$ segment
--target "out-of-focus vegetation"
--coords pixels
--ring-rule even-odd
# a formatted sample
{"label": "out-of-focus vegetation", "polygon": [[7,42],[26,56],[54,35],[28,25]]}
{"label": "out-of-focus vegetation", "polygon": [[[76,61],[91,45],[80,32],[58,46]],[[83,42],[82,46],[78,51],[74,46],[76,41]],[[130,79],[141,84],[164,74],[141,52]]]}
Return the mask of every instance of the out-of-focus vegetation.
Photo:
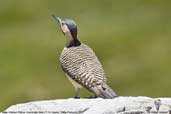
{"label": "out-of-focus vegetation", "polygon": [[[8,0],[1,0],[0,3],[0,81],[0,109],[1,111],[11,105],[18,103],[40,100],[65,98],[74,97],[74,89],[69,82],[60,68],[59,59],[60,54],[65,44],[65,39],[56,22],[52,19],[51,14],[55,14],[63,18],[71,18],[75,20],[78,25],[80,40],[93,48],[103,65],[106,73],[109,85],[121,96],[141,96],[141,95],[153,97],[171,97],[171,90],[170,92],[171,85],[171,0],[87,0]],[[90,96],[90,93],[84,90],[80,92],[82,97]]]}

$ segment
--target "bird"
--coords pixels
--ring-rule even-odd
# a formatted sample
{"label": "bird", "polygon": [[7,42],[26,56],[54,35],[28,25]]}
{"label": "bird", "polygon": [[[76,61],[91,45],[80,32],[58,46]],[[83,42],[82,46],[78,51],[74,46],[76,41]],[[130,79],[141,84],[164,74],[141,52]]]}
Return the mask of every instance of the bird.
{"label": "bird", "polygon": [[58,16],[52,15],[52,16],[58,23],[62,32],[66,38],[66,44],[60,56],[60,62],[62,69],[66,75],[67,77],[71,82],[75,89],[75,98],[80,98],[80,89],[84,87],[85,88],[96,95],[94,96],[106,99],[111,99],[117,97],[117,94],[108,86],[106,82],[106,78],[102,65],[92,49],[88,46],[80,41],[77,36],[78,32],[76,23],[74,20],[67,18],[62,19]]}

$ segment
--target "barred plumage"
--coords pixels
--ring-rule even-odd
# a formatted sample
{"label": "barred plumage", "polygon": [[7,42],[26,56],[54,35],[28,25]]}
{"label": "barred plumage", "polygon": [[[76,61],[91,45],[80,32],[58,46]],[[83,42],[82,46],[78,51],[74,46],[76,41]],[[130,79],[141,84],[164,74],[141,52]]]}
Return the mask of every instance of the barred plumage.
{"label": "barred plumage", "polygon": [[60,57],[60,59],[61,65],[64,71],[65,72],[74,80],[81,85],[85,87],[91,91],[91,87],[93,87],[104,82],[106,82],[105,74],[101,64],[91,48],[90,48],[86,45],[85,44],[81,44],[80,46],[68,48],[64,48]]}

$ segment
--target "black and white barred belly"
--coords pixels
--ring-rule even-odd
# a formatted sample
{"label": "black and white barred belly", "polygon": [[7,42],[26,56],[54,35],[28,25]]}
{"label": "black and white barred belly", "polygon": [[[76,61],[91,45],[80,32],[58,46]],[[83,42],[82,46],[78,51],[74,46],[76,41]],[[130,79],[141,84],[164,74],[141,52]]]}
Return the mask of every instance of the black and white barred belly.
{"label": "black and white barred belly", "polygon": [[100,84],[104,82],[106,82],[105,74],[101,64],[93,51],[93,50],[86,45],[84,44],[82,44],[79,46],[67,48],[64,48],[61,54],[60,59],[61,64],[62,68],[64,71],[66,73],[74,80],[84,87],[88,88],[90,91],[90,88]]}

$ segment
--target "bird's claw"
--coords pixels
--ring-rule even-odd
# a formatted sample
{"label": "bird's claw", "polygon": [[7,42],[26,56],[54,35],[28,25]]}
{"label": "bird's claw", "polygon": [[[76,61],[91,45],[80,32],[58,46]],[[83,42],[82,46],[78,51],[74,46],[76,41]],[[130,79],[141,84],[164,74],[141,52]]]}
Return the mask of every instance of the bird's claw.
{"label": "bird's claw", "polygon": [[76,96],[75,95],[74,99],[80,99],[80,97]]}

